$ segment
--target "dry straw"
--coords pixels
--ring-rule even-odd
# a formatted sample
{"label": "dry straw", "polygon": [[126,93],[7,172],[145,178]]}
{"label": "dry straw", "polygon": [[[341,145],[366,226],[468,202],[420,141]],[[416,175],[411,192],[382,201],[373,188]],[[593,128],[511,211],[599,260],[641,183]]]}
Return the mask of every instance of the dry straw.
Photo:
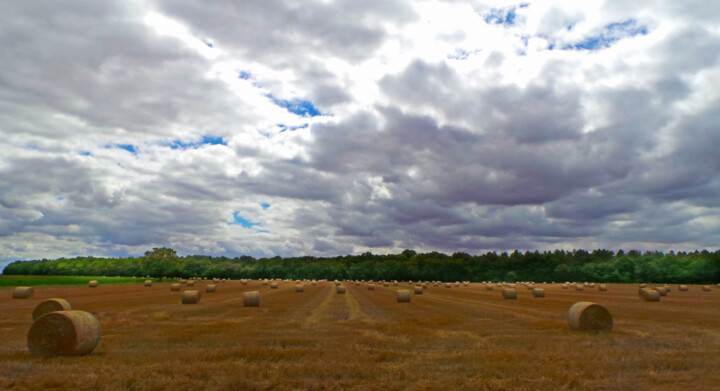
{"label": "dry straw", "polygon": [[396,298],[398,303],[410,303],[411,297],[410,291],[408,290],[400,290],[396,291]]}
{"label": "dry straw", "polygon": [[707,292],[711,291],[711,287],[707,285],[705,286],[704,287],[703,285],[702,290]]}
{"label": "dry straw", "polygon": [[504,288],[502,292],[502,295],[504,299],[517,299],[518,297],[517,290],[514,288]]}
{"label": "dry straw", "polygon": [[144,282],[144,286],[147,287],[152,287],[152,282],[151,280],[147,280],[145,281]]}
{"label": "dry straw", "polygon": [[370,291],[374,290],[374,284],[368,284],[367,289],[368,290],[372,290]]}
{"label": "dry straw", "polygon": [[579,284],[575,286],[575,290],[578,291],[583,291],[584,289],[582,285]]}
{"label": "dry straw", "polygon": [[604,306],[589,302],[577,302],[572,305],[568,311],[568,323],[571,329],[582,331],[611,331],[613,327],[613,319],[609,311]]}
{"label": "dry straw", "polygon": [[195,281],[188,281],[187,284],[187,286],[191,287],[195,285]]}
{"label": "dry straw", "polygon": [[199,303],[201,296],[200,292],[196,290],[187,290],[182,293],[182,304],[195,304]]}
{"label": "dry straw", "polygon": [[337,294],[345,294],[345,286],[339,285],[337,287],[336,285],[336,290]]}
{"label": "dry straw", "polygon": [[686,285],[679,285],[678,288],[679,291],[688,291],[688,286]]}
{"label": "dry straw", "polygon": [[532,291],[534,297],[539,298],[543,298],[545,297],[545,293],[544,289],[540,288],[533,288]]}
{"label": "dry straw", "polygon": [[28,333],[27,342],[31,354],[42,357],[65,356],[76,356],[88,354],[96,347],[101,337],[101,332],[99,323],[93,315],[88,312],[69,310],[47,313],[34,321]]}
{"label": "dry straw", "polygon": [[12,297],[15,299],[30,298],[34,293],[34,288],[32,287],[15,287],[13,291]]}
{"label": "dry straw", "polygon": [[423,290],[422,286],[415,286],[414,289],[414,294],[419,295],[423,294]]}
{"label": "dry straw", "polygon": [[562,285],[562,289],[568,289],[569,285],[568,287],[568,284],[562,284],[561,287]]}
{"label": "dry straw", "polygon": [[295,289],[295,292],[304,292],[304,285],[297,285]]}
{"label": "dry straw", "polygon": [[646,301],[653,302],[659,302],[660,300],[660,294],[657,290],[644,288],[640,288],[638,293],[640,298],[641,298]]}
{"label": "dry straw", "polygon": [[494,286],[490,284],[486,284],[485,288],[487,289],[485,290],[494,290]]}
{"label": "dry straw", "polygon": [[446,283],[444,284],[445,288],[450,288],[453,286],[449,283]]}
{"label": "dry straw", "polygon": [[48,313],[59,311],[67,311],[71,310],[71,306],[66,300],[59,298],[51,298],[43,301],[36,306],[32,314],[33,320],[35,320],[44,315]]}
{"label": "dry straw", "polygon": [[654,290],[658,292],[660,296],[666,296],[667,294],[667,292],[665,288],[663,287],[655,287]]}
{"label": "dry straw", "polygon": [[607,285],[605,284],[600,284],[598,287],[599,291],[603,291],[604,292],[608,290]]}
{"label": "dry straw", "polygon": [[177,283],[173,284],[171,284],[171,291],[180,291],[181,287],[181,284]]}
{"label": "dry straw", "polygon": [[273,289],[278,289],[278,284],[274,282],[270,284],[270,288]]}
{"label": "dry straw", "polygon": [[98,286],[98,281],[96,280],[93,280],[89,281],[88,285],[90,288],[94,288]]}
{"label": "dry straw", "polygon": [[245,292],[243,295],[243,306],[246,307],[259,307],[260,303],[260,292],[258,291],[251,291],[249,292]]}
{"label": "dry straw", "polygon": [[206,286],[206,292],[209,293],[215,293],[217,288],[218,287],[214,284],[210,284]]}

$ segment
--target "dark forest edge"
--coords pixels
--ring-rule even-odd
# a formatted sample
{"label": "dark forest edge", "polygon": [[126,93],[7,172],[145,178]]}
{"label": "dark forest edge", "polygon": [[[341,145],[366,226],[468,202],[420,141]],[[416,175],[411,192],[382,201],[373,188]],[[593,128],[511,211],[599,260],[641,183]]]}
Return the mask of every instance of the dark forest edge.
{"label": "dark forest edge", "polygon": [[448,255],[439,252],[417,253],[410,249],[398,254],[377,255],[368,252],[363,254],[332,257],[278,257],[257,259],[249,256],[231,258],[199,255],[178,256],[175,250],[167,248],[154,248],[143,256],[127,258],[107,258],[79,257],[70,259],[19,261],[9,264],[2,273],[6,275],[80,275],[174,277],[243,278],[396,280],[487,281],[582,281],[628,283],[636,282],[659,283],[720,283],[720,251],[670,252],[654,252],[594,250],[590,252],[586,250],[500,253],[490,252],[479,256],[458,252]]}

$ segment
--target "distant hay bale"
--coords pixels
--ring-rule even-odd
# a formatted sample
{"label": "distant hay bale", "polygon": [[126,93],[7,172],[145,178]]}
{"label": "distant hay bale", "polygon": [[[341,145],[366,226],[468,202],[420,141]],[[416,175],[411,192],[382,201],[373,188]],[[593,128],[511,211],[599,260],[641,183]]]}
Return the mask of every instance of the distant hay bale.
{"label": "distant hay bale", "polygon": [[604,292],[608,290],[607,285],[605,284],[600,284],[598,287],[599,291],[603,291]]}
{"label": "distant hay bale", "polygon": [[171,284],[171,291],[180,291],[181,287],[181,284],[177,283],[173,284]]}
{"label": "distant hay bale", "polygon": [[251,291],[249,292],[245,292],[243,295],[243,306],[246,307],[259,307],[260,303],[260,292],[258,291]]}
{"label": "distant hay bale", "polygon": [[183,285],[187,284],[187,281],[183,279],[182,279],[178,281],[180,282],[179,283]]}
{"label": "distant hay bale", "polygon": [[708,285],[706,285],[702,287],[702,290],[707,292],[711,291],[711,287]]}
{"label": "distant hay bale", "polygon": [[688,291],[688,286],[686,285],[679,285],[678,288],[679,291]]}
{"label": "distant hay bale", "polygon": [[187,281],[187,286],[190,287],[194,286],[195,285],[195,281],[193,280],[189,281]]}
{"label": "distant hay bale", "polygon": [[373,289],[374,291],[374,284],[368,284],[367,289],[368,290],[372,291]]}
{"label": "distant hay bale", "polygon": [[90,288],[94,288],[98,286],[98,281],[96,280],[93,280],[89,281],[88,285]]}
{"label": "distant hay bale", "polygon": [[575,286],[575,290],[578,291],[583,291],[584,289],[582,285],[579,284]]}
{"label": "distant hay bale", "polygon": [[339,285],[337,287],[336,285],[336,290],[337,294],[345,294],[345,286]]}
{"label": "distant hay bale", "polygon": [[658,292],[660,296],[666,296],[667,294],[667,292],[664,287],[655,287],[654,290]]}
{"label": "distant hay bale", "polygon": [[569,288],[568,284],[563,284],[561,285],[562,289],[567,289]]}
{"label": "distant hay bale", "polygon": [[589,302],[577,302],[572,305],[568,311],[568,323],[571,329],[582,331],[611,331],[613,327],[613,318],[609,311],[604,306]]}
{"label": "distant hay bale", "polygon": [[182,304],[195,304],[199,303],[201,296],[200,292],[196,290],[187,290],[182,293]]}
{"label": "distant hay bale", "polygon": [[539,298],[543,298],[545,297],[545,293],[544,289],[540,288],[533,288],[532,291],[534,297]]}
{"label": "distant hay bale", "polygon": [[31,354],[41,357],[66,356],[78,356],[90,353],[97,345],[101,337],[101,332],[99,323],[93,315],[87,312],[71,310],[45,313],[34,321],[28,333],[27,342]]}
{"label": "distant hay bale", "polygon": [[422,286],[415,286],[414,289],[414,294],[419,295],[423,294],[423,290]]}
{"label": "distant hay bale", "polygon": [[241,284],[243,285],[247,285],[248,284],[248,280],[241,280]]}
{"label": "distant hay bale", "polygon": [[59,311],[67,311],[71,310],[71,306],[66,300],[59,298],[53,298],[42,301],[38,304],[33,311],[32,316],[34,320],[48,313]]}
{"label": "distant hay bale", "polygon": [[34,288],[32,287],[26,287],[20,286],[22,287],[18,287],[14,288],[12,296],[15,299],[19,299],[30,298],[34,293]]}
{"label": "distant hay bale", "polygon": [[452,285],[450,283],[446,283],[444,284],[445,288],[452,288]]}
{"label": "distant hay bale", "polygon": [[304,292],[304,285],[297,285],[295,289],[295,292]]}
{"label": "distant hay bale", "polygon": [[153,284],[151,280],[148,280],[144,281],[144,286],[147,287],[152,287],[152,283]]}
{"label": "distant hay bale", "polygon": [[661,295],[660,294],[657,290],[645,288],[640,288],[638,293],[639,297],[646,301],[653,302],[659,302],[660,300]]}
{"label": "distant hay bale", "polygon": [[312,286],[316,286],[317,284],[317,282],[313,280],[311,283]]}
{"label": "distant hay bale", "polygon": [[504,288],[502,291],[502,295],[504,299],[517,299],[518,297],[517,290],[514,288]]}
{"label": "distant hay bale", "polygon": [[274,282],[270,284],[270,288],[273,289],[278,289],[278,284],[275,282]]}
{"label": "distant hay bale", "polygon": [[639,284],[639,287],[642,288],[646,288],[647,286],[647,284],[643,283]]}
{"label": "distant hay bale", "polygon": [[410,291],[408,290],[400,290],[396,291],[396,298],[398,303],[410,303],[411,297]]}
{"label": "distant hay bale", "polygon": [[486,284],[485,286],[486,290],[494,290],[494,286],[490,284]]}
{"label": "distant hay bale", "polygon": [[387,283],[383,283],[384,288],[385,287],[389,287],[389,284]]}
{"label": "distant hay bale", "polygon": [[218,287],[214,284],[210,284],[206,286],[206,292],[209,293],[215,293],[217,288]]}

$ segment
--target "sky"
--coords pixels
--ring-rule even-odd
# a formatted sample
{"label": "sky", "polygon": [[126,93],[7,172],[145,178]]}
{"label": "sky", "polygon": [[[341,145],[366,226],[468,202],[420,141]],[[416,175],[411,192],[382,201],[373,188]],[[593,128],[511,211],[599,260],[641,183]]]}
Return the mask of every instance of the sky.
{"label": "sky", "polygon": [[712,0],[598,1],[553,0],[539,1],[272,0],[240,2],[187,0],[55,1],[0,1],[0,266],[14,260],[84,256],[137,256],[154,247],[172,247],[180,254],[275,256],[393,253],[403,250],[480,253],[490,251],[575,249],[716,250],[720,242],[720,2]]}

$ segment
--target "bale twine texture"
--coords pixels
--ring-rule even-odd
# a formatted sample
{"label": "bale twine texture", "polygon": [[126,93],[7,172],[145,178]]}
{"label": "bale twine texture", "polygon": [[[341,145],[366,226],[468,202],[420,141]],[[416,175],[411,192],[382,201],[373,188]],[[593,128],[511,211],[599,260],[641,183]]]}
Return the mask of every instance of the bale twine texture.
{"label": "bale twine texture", "polygon": [[27,342],[31,354],[41,357],[66,356],[78,356],[90,353],[97,345],[101,337],[101,332],[99,323],[93,315],[87,312],[81,311],[68,310],[47,313],[34,321],[28,333]]}
{"label": "bale twine texture", "polygon": [[259,307],[260,303],[260,292],[258,291],[251,291],[249,292],[245,292],[243,295],[243,306],[246,307]]}
{"label": "bale twine texture", "polygon": [[502,292],[502,295],[504,299],[516,299],[518,298],[517,291],[515,288],[504,288]]}
{"label": "bale twine texture", "polygon": [[182,304],[195,304],[199,303],[201,296],[200,292],[196,290],[187,290],[182,293]]}
{"label": "bale twine texture", "polygon": [[568,311],[568,323],[571,329],[582,331],[611,331],[613,327],[613,319],[609,311],[604,306],[589,302],[577,302],[572,305]]}
{"label": "bale twine texture", "polygon": [[71,310],[71,306],[66,300],[59,298],[51,298],[43,301],[36,306],[32,314],[33,320],[35,320],[44,315],[48,313],[59,311],[67,311]]}
{"label": "bale twine texture", "polygon": [[34,293],[34,288],[32,287],[15,287],[13,291],[12,298],[17,299],[30,298]]}
{"label": "bale twine texture", "polygon": [[408,290],[400,290],[396,291],[396,298],[398,303],[410,303],[411,297],[410,291]]}

